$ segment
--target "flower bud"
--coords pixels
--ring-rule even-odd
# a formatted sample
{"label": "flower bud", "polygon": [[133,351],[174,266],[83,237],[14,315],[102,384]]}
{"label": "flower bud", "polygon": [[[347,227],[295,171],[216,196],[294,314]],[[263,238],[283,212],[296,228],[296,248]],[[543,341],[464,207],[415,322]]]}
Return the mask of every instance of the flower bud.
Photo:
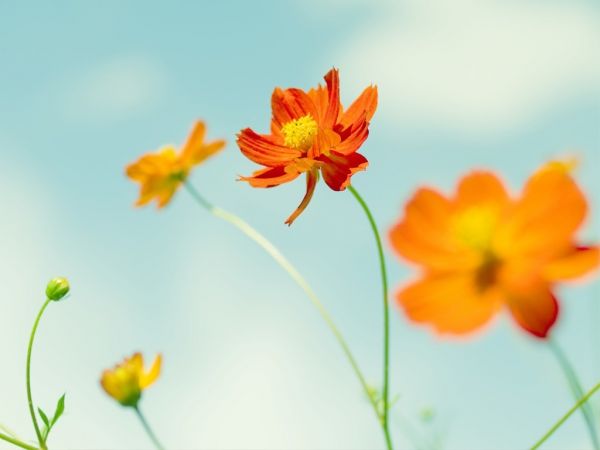
{"label": "flower bud", "polygon": [[46,290],[46,294],[47,298],[54,301],[58,301],[65,297],[71,288],[67,279],[63,277],[56,277],[51,279],[47,286]]}

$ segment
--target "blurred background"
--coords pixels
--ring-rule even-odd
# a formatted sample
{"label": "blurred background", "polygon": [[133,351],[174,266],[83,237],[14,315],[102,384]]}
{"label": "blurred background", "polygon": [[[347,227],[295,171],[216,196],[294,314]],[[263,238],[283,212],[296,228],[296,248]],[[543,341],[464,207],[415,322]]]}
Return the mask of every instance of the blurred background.
{"label": "blurred background", "polygon": [[[161,439],[172,449],[382,449],[383,439],[370,407],[335,340],[301,291],[265,253],[235,229],[205,213],[183,190],[166,210],[132,208],[138,188],[124,177],[124,166],[142,154],[169,143],[181,144],[197,117],[207,120],[210,138],[227,138],[227,151],[193,172],[192,183],[215,204],[238,213],[270,238],[298,266],[331,311],[373,385],[380,386],[382,321],[379,276],[374,243],[367,221],[350,194],[334,192],[320,184],[309,208],[290,229],[282,223],[304,195],[303,181],[268,190],[256,190],[234,179],[257,168],[236,149],[233,135],[246,125],[267,132],[270,118],[270,95],[274,86],[314,87],[332,66],[340,68],[342,99],[348,105],[370,82],[379,85],[381,102],[362,152],[370,161],[369,170],[352,178],[385,232],[399,216],[404,203],[419,185],[433,185],[448,192],[461,175],[475,167],[496,169],[516,193],[531,172],[550,158],[574,153],[582,159],[578,176],[593,209],[582,235],[583,240],[600,240],[600,6],[593,0],[478,0],[149,2],[0,2],[0,287],[0,340],[3,354],[0,381],[0,422],[24,436],[34,437],[28,415],[24,385],[25,350],[32,322],[43,300],[46,281],[57,274],[70,277],[73,293],[67,301],[51,305],[40,326],[33,362],[34,400],[47,411],[66,390],[68,409],[49,439],[54,449],[101,449],[151,448],[133,413],[120,407],[100,390],[99,373],[135,350],[164,353],[164,370],[159,382],[145,393],[142,406]],[[529,447],[573,402],[549,348],[518,330],[504,314],[481,333],[460,340],[435,336],[429,329],[412,325],[394,305],[392,316],[392,393],[400,395],[391,420],[396,448],[463,449],[519,449]],[[587,389],[600,379],[600,283],[590,280],[558,290],[563,309],[553,335],[569,354]],[[545,445],[547,449],[591,449],[582,418],[577,414]],[[414,274],[388,251],[391,283],[394,291]]]}

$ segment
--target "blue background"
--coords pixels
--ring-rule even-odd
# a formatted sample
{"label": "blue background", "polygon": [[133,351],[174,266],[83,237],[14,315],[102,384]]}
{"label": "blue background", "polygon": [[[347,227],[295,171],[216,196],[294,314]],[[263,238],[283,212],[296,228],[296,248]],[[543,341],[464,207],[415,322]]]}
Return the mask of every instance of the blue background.
{"label": "blue background", "polygon": [[[340,349],[302,292],[264,252],[235,229],[209,215],[181,191],[166,210],[132,208],[138,188],[124,177],[124,165],[165,144],[181,144],[197,117],[207,120],[210,138],[227,138],[227,150],[195,171],[191,180],[209,200],[240,215],[271,239],[299,267],[334,316],[373,385],[381,383],[381,290],[374,244],[367,221],[349,193],[332,192],[321,182],[308,209],[290,229],[282,224],[303,196],[303,181],[268,190],[256,190],[234,179],[257,168],[236,149],[233,135],[246,125],[267,132],[270,118],[269,97],[274,86],[314,87],[333,65],[340,69],[343,102],[347,105],[369,83],[379,84],[380,104],[362,153],[371,161],[367,172],[356,175],[352,182],[369,203],[383,232],[398,218],[403,204],[420,184],[433,185],[448,192],[460,176],[473,168],[493,168],[516,193],[531,172],[550,158],[575,153],[582,161],[577,174],[592,209],[581,239],[599,240],[600,144],[599,64],[600,9],[595,1],[414,1],[382,2],[317,0],[280,2],[17,2],[0,4],[0,249],[0,332],[3,360],[0,382],[0,422],[23,436],[32,436],[24,388],[24,360],[28,334],[49,277],[65,274],[73,283],[69,301],[51,305],[41,325],[34,355],[35,402],[50,411],[59,395],[67,391],[67,411],[49,440],[54,449],[146,448],[150,445],[135,417],[105,396],[97,383],[101,372],[135,350],[164,353],[164,371],[158,383],[144,394],[142,407],[167,448],[384,448],[380,430]],[[410,323],[395,306],[392,312],[392,392],[400,396],[393,413],[392,428],[397,448],[439,448],[414,441],[440,441],[439,449],[513,449],[529,447],[573,402],[550,349],[523,333],[503,314],[482,332],[464,339],[441,338]],[[600,375],[598,281],[558,289],[563,308],[554,336],[567,351],[588,389]],[[548,449],[591,448],[580,415],[575,416],[546,444]],[[389,271],[393,291],[413,274],[388,251]],[[433,410],[433,420],[421,419],[425,410]]]}

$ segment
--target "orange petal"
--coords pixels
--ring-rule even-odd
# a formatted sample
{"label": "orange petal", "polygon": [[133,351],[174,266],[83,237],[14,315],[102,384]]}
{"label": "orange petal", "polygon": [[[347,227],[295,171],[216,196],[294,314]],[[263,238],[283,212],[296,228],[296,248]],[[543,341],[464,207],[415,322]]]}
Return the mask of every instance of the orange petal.
{"label": "orange petal", "polygon": [[204,121],[196,121],[192,130],[187,140],[182,149],[182,153],[184,154],[189,152],[193,154],[195,150],[203,145],[206,132],[206,127]]}
{"label": "orange petal", "polygon": [[240,181],[247,181],[252,187],[265,188],[270,188],[293,180],[299,176],[301,172],[291,164],[290,166],[281,166],[270,168],[262,169],[255,172],[249,177],[239,177]]}
{"label": "orange petal", "polygon": [[568,253],[554,260],[545,266],[543,273],[546,279],[550,281],[570,280],[578,278],[596,269],[600,264],[600,249],[597,245],[593,247],[578,247],[574,248]]}
{"label": "orange petal", "polygon": [[513,286],[507,290],[508,300],[508,305],[513,317],[522,328],[533,335],[540,338],[546,338],[551,328],[556,321],[559,309],[558,303],[550,290],[548,285],[542,282],[537,281],[531,283],[522,285],[517,287]]}
{"label": "orange petal", "polygon": [[285,222],[289,227],[306,208],[311,200],[315,190],[318,179],[318,171],[312,170],[307,172],[306,183],[307,181],[306,189],[306,193],[297,209],[289,216]]}
{"label": "orange petal", "polygon": [[342,154],[347,155],[357,151],[367,138],[369,134],[368,125],[363,112],[362,120],[355,123],[350,127],[340,131],[340,143],[331,148],[332,150]]}
{"label": "orange petal", "polygon": [[273,141],[270,136],[260,135],[247,127],[238,134],[237,143],[244,155],[253,161],[264,166],[273,167],[284,165],[301,156],[302,152],[278,144]]}
{"label": "orange petal", "polygon": [[272,115],[272,127],[279,129],[286,123],[292,120],[297,119],[310,114],[314,119],[318,118],[318,112],[314,103],[311,99],[304,91],[294,88],[283,90],[277,87],[273,92],[271,99]]}
{"label": "orange petal", "polygon": [[456,198],[456,202],[457,208],[469,208],[477,205],[486,204],[494,204],[500,207],[505,206],[509,199],[507,192],[503,184],[496,175],[490,172],[472,172],[461,179],[457,187]]}
{"label": "orange petal", "polygon": [[392,246],[400,256],[418,264],[422,264],[433,270],[452,270],[459,267],[467,269],[473,266],[468,254],[454,241],[449,230],[453,210],[450,200],[434,190],[427,188],[420,188],[406,205],[402,219],[391,229],[389,234]]}
{"label": "orange petal", "polygon": [[335,191],[340,191],[345,189],[350,183],[351,176],[355,173],[359,171],[365,170],[368,165],[368,161],[365,157],[358,153],[352,153],[348,155],[342,155],[332,151],[328,156],[322,155],[317,159],[324,163],[321,169],[324,180],[329,187]]}
{"label": "orange petal", "polygon": [[338,70],[334,68],[329,71],[324,77],[327,86],[328,98],[328,105],[322,125],[325,128],[333,128],[337,121],[340,110],[339,79],[339,75]]}
{"label": "orange petal", "polygon": [[328,107],[329,102],[328,89],[318,84],[318,87],[308,91],[308,95],[314,104],[318,115],[319,116],[314,118],[320,123],[324,121]]}
{"label": "orange petal", "polygon": [[552,257],[562,252],[565,246],[571,244],[574,234],[581,225],[587,213],[587,204],[584,196],[573,179],[563,170],[555,170],[545,169],[533,175],[526,185],[522,196],[515,205],[510,217],[500,231],[500,236],[505,244],[506,253],[511,256],[517,256],[534,255]]}
{"label": "orange petal", "polygon": [[463,334],[471,332],[483,326],[490,320],[501,305],[499,298],[494,291],[481,292],[477,290],[476,284],[471,274],[450,274],[428,275],[397,293],[397,301],[410,319],[416,322],[430,324],[440,333]]}
{"label": "orange petal", "polygon": [[361,94],[342,115],[340,122],[344,127],[348,127],[359,120],[364,112],[367,122],[370,122],[376,110],[378,102],[378,92],[376,86],[368,86]]}

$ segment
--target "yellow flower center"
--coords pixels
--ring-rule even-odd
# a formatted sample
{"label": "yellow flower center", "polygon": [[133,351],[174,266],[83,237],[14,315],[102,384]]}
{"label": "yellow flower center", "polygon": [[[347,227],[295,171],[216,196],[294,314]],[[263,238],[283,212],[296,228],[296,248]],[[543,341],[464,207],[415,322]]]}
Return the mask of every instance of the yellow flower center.
{"label": "yellow flower center", "polygon": [[312,145],[318,129],[317,123],[310,114],[296,119],[292,120],[283,125],[281,130],[284,136],[284,145],[288,147],[303,151],[307,151]]}
{"label": "yellow flower center", "polygon": [[467,209],[459,214],[455,219],[453,225],[456,235],[463,244],[475,250],[485,251],[486,252],[490,250],[491,243],[498,219],[498,211],[494,208],[483,206],[476,206]]}

